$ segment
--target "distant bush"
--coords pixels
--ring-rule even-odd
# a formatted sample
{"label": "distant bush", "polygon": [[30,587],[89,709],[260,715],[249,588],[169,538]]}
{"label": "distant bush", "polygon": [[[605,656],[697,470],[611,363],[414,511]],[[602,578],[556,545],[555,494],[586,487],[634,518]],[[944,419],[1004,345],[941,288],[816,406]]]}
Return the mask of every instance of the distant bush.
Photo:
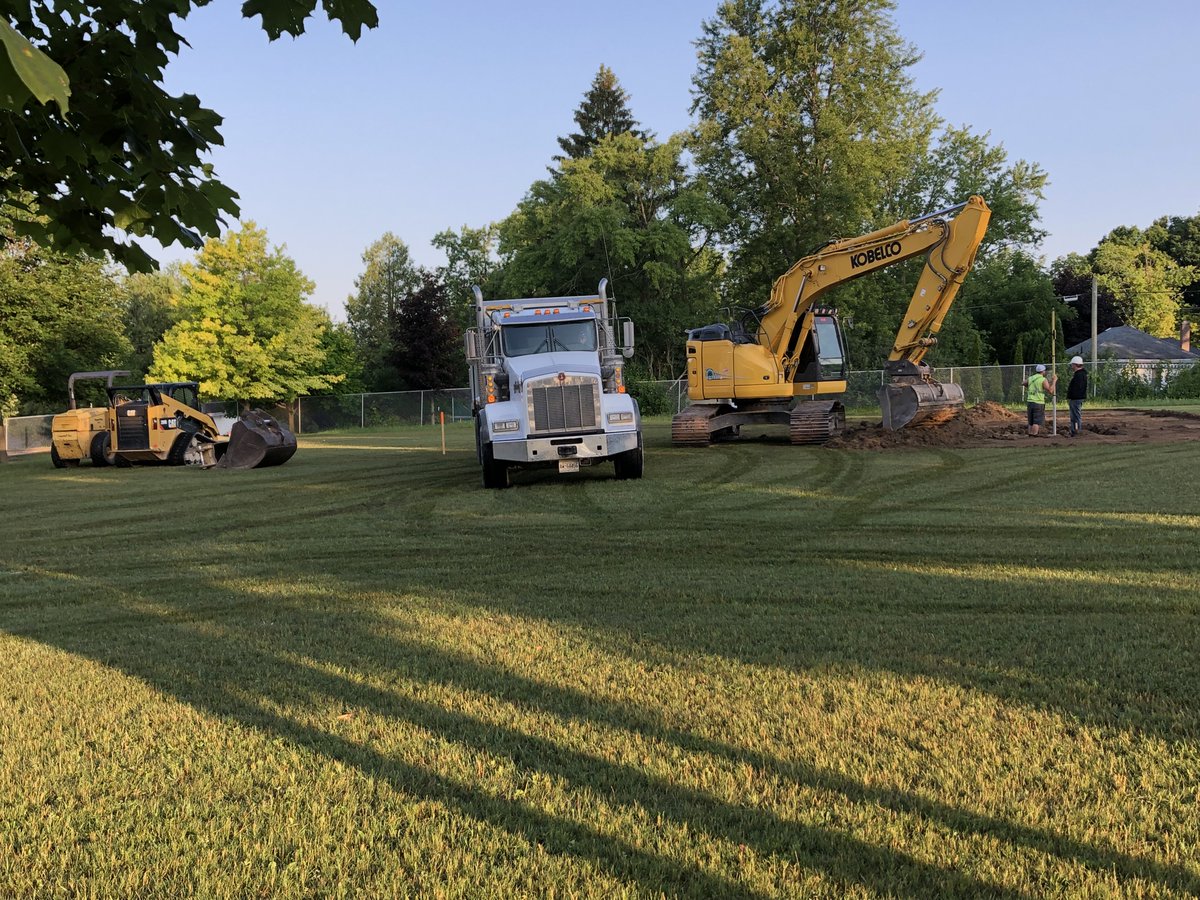
{"label": "distant bush", "polygon": [[641,414],[647,416],[662,415],[675,412],[669,395],[664,385],[660,382],[647,381],[643,382],[631,382],[628,386],[629,393],[638,401]]}
{"label": "distant bush", "polygon": [[1189,399],[1200,398],[1200,364],[1175,374],[1168,383],[1166,389],[1167,396],[1173,398],[1185,398]]}

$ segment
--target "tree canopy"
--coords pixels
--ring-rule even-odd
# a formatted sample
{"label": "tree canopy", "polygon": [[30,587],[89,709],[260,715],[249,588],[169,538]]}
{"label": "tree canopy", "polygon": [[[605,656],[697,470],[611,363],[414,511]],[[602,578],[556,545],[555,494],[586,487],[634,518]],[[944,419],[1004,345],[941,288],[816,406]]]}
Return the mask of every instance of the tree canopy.
{"label": "tree canopy", "polygon": [[302,394],[325,389],[340,379],[325,367],[323,336],[331,324],[325,311],[305,302],[314,287],[281,248],[270,249],[266,231],[247,221],[241,231],[229,232],[223,240],[209,239],[195,261],[179,268],[184,285],[181,301],[181,318],[154,348],[152,377],[161,380],[199,380],[202,394],[211,397],[242,400],[266,399],[291,400]]}
{"label": "tree canopy", "polygon": [[100,260],[45,251],[30,242],[13,243],[0,256],[0,414],[11,415],[21,412],[43,412],[66,408],[68,375],[76,371],[122,368],[131,349],[124,330],[120,291]]}
{"label": "tree canopy", "polygon": [[719,214],[699,184],[688,179],[681,161],[683,137],[679,135],[662,144],[644,142],[631,132],[602,138],[586,158],[563,160],[557,177],[536,182],[514,212],[500,225],[501,291],[504,296],[555,296],[595,292],[600,279],[607,278],[620,312],[636,319],[639,336],[639,364],[654,378],[675,378],[682,366],[684,328],[698,324],[694,317],[713,314],[723,260],[712,248],[713,217]]}
{"label": "tree canopy", "polygon": [[1093,265],[1101,285],[1113,296],[1115,306],[1124,323],[1159,337],[1166,337],[1174,334],[1178,324],[1183,289],[1196,279],[1196,269],[1191,266],[1182,266],[1165,251],[1154,248],[1145,234],[1137,228],[1122,228],[1114,231],[1099,244],[1093,255]]}
{"label": "tree canopy", "polygon": [[394,364],[396,353],[394,330],[401,304],[422,283],[422,273],[412,261],[408,246],[391,232],[387,232],[366,249],[361,257],[366,269],[355,281],[356,293],[346,300],[348,325],[363,363],[363,379],[370,390],[389,391],[401,389],[401,380]]}
{"label": "tree canopy", "polygon": [[[220,181],[204,156],[221,143],[221,117],[192,94],[170,95],[162,85],[165,66],[185,42],[175,25],[208,0],[76,0],[66,4],[49,0],[0,0],[0,136],[0,197],[43,215],[18,222],[17,231],[46,246],[110,255],[134,270],[153,268],[153,260],[136,244],[122,240],[120,234],[152,237],[164,245],[203,246],[204,235],[215,236],[227,216],[238,216],[237,193]],[[259,16],[269,37],[301,34],[318,0],[246,0],[241,8],[245,17]],[[366,0],[320,0],[324,10],[353,39],[378,22],[375,6]],[[71,83],[88,89],[70,92]]]}

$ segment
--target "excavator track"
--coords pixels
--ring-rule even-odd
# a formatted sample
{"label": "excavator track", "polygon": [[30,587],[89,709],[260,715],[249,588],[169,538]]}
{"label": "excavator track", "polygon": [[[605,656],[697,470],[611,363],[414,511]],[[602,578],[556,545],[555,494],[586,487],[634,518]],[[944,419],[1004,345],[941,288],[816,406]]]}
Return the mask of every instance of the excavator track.
{"label": "excavator track", "polygon": [[840,401],[801,401],[791,410],[789,433],[791,444],[823,444],[841,432],[845,423],[845,410]]}
{"label": "excavator track", "polygon": [[677,446],[708,446],[711,442],[711,420],[721,411],[721,407],[710,405],[693,405],[684,409],[673,418],[671,434],[672,443]]}

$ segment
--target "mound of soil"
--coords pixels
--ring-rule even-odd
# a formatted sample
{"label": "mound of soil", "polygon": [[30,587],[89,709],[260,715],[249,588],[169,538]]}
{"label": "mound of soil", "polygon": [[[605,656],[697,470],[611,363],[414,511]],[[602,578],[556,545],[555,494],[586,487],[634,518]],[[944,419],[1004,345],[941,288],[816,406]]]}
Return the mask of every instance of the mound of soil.
{"label": "mound of soil", "polygon": [[956,448],[1009,445],[1052,446],[1082,446],[1091,444],[1142,442],[1159,443],[1200,439],[1200,416],[1191,413],[1162,410],[1109,409],[1092,411],[1084,408],[1084,434],[1073,438],[1068,436],[1069,418],[1065,408],[1059,411],[1056,435],[1051,411],[1047,411],[1047,421],[1038,437],[1028,436],[1025,417],[997,403],[986,401],[961,411],[952,419],[939,426],[910,428],[894,432],[886,430],[881,424],[867,422],[848,426],[840,435],[826,443],[826,447],[837,449],[879,450],[899,448]]}

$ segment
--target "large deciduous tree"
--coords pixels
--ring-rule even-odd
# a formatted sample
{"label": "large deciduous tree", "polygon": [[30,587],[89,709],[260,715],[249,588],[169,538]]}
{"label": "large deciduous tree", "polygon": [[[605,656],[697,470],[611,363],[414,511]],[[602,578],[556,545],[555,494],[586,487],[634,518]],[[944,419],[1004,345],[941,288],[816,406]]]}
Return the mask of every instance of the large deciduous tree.
{"label": "large deciduous tree", "polygon": [[496,255],[499,233],[498,225],[490,224],[478,229],[462,226],[458,232],[447,229],[435,235],[431,242],[434,247],[443,251],[447,258],[446,265],[437,268],[437,275],[445,287],[451,308],[451,320],[461,330],[475,325],[473,286],[479,286],[486,296],[491,297],[498,286],[495,280],[500,271],[500,262]]}
{"label": "large deciduous tree", "polygon": [[1165,253],[1179,265],[1192,267],[1196,279],[1182,289],[1181,300],[1185,313],[1193,316],[1200,315],[1200,214],[1192,216],[1163,216],[1156,220],[1147,231],[1147,239],[1152,247]]}
{"label": "large deciduous tree", "polygon": [[84,256],[60,254],[45,250],[30,242],[9,240],[0,255],[0,414],[61,411],[66,405],[68,376],[73,372],[122,367],[131,349],[124,332],[120,290],[103,261]]}
{"label": "large deciduous tree", "polygon": [[688,179],[681,161],[683,138],[679,135],[662,144],[644,142],[631,132],[602,138],[587,156],[562,161],[558,177],[536,182],[514,212],[500,225],[501,287],[504,296],[556,296],[594,292],[601,278],[608,278],[620,312],[636,320],[640,345],[634,361],[652,378],[674,378],[681,371],[685,328],[699,324],[714,312],[723,260],[712,248],[713,218],[719,214],[702,185]]}
{"label": "large deciduous tree", "polygon": [[302,394],[325,389],[340,379],[325,367],[323,336],[331,324],[325,311],[306,302],[314,287],[281,248],[270,248],[266,231],[247,221],[240,230],[206,242],[195,262],[180,267],[184,288],[181,300],[181,320],[167,332],[155,348],[152,377],[163,380],[199,380],[202,393],[210,397],[241,400],[291,400]]}
{"label": "large deciduous tree", "polygon": [[[152,237],[162,243],[201,247],[204,235],[216,235],[225,216],[237,216],[236,193],[219,180],[204,155],[221,142],[221,117],[190,93],[173,96],[163,89],[163,70],[184,41],[176,25],[205,0],[0,0],[0,197],[35,205],[45,219],[29,218],[16,224],[19,232],[60,249],[82,248],[97,255],[107,253],[133,269],[151,268],[154,262],[138,245],[121,240],[120,233]],[[273,40],[284,33],[299,35],[319,0],[246,0],[241,8],[246,17],[261,16],[264,29]],[[377,25],[376,9],[368,0],[321,0],[321,7],[356,41],[362,28]]]}
{"label": "large deciduous tree", "polygon": [[126,277],[121,284],[120,303],[126,333],[131,345],[131,353],[125,367],[138,376],[144,375],[152,366],[154,348],[180,319],[183,284],[176,265],[167,271],[151,273],[134,273]]}
{"label": "large deciduous tree", "polygon": [[722,237],[731,250],[731,286],[737,296],[766,298],[773,280],[809,251],[833,238],[858,234],[872,225],[905,173],[912,172],[925,154],[938,122],[933,110],[934,94],[917,92],[908,71],[920,55],[899,37],[889,16],[894,4],[888,0],[727,0],[704,26],[699,46],[699,68],[694,78],[695,160],[729,214]]}
{"label": "large deciduous tree", "polygon": [[369,246],[363,254],[364,272],[355,280],[356,292],[346,300],[348,324],[363,362],[363,379],[368,390],[377,391],[401,390],[404,386],[395,366],[394,326],[402,303],[422,283],[422,274],[412,261],[408,246],[390,231]]}
{"label": "large deciduous tree", "polygon": [[[980,255],[981,262],[997,247],[1030,248],[1042,239],[1036,213],[1047,176],[1036,164],[1008,161],[1005,151],[965,128],[944,128],[934,109],[935,92],[916,91],[910,72],[920,53],[901,39],[891,18],[893,0],[728,0],[704,26],[694,96],[696,162],[730,215],[721,235],[732,260],[727,292],[734,303],[754,307],[767,299],[773,281],[799,259],[831,240],[855,236],[906,218],[942,209],[980,193],[994,212]],[[887,355],[922,262],[916,259],[840,288],[828,297],[855,323],[848,333],[851,360],[864,367],[876,365]],[[976,352],[975,324],[961,309],[952,309],[930,363],[956,363]]]}
{"label": "large deciduous tree", "polygon": [[1116,308],[1124,323],[1159,337],[1166,337],[1175,333],[1179,318],[1182,290],[1195,280],[1195,269],[1190,266],[1181,266],[1164,251],[1155,249],[1141,229],[1124,227],[1115,230],[1098,245],[1093,254],[1093,266],[1098,275],[1098,281],[1113,297]]}

